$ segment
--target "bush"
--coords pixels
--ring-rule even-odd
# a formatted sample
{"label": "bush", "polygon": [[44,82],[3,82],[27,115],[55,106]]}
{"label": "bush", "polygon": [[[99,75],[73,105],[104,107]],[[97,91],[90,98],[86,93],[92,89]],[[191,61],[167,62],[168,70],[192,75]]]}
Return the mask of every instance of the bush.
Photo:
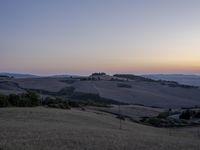
{"label": "bush", "polygon": [[170,114],[169,112],[164,112],[160,113],[157,117],[158,118],[162,118],[163,119],[167,118]]}
{"label": "bush", "polygon": [[181,119],[190,120],[190,118],[196,113],[194,111],[186,110],[187,111],[183,111],[179,117]]}
{"label": "bush", "polygon": [[53,102],[54,99],[50,97],[46,97],[43,101],[42,99],[42,103],[41,101],[42,105],[48,105],[48,104]]}
{"label": "bush", "polygon": [[71,109],[71,108],[67,102],[62,102],[64,103],[60,103],[48,104],[48,107],[54,108],[67,109]]}
{"label": "bush", "polygon": [[31,107],[35,106],[39,106],[40,104],[40,102],[39,95],[38,95],[34,92],[30,92],[27,94],[27,98],[28,98],[30,102],[30,106],[33,106]]}
{"label": "bush", "polygon": [[8,100],[11,106],[17,106],[20,104],[18,104],[20,100],[20,96],[15,94],[10,94],[8,98]]}
{"label": "bush", "polygon": [[200,118],[200,111],[197,111],[195,115],[193,116],[196,118]]}
{"label": "bush", "polygon": [[144,122],[154,126],[159,127],[161,126],[161,122],[162,122],[159,118],[153,117],[148,119]]}
{"label": "bush", "polygon": [[69,101],[69,105],[72,107],[80,107],[80,104],[77,102],[73,101]]}
{"label": "bush", "polygon": [[29,99],[28,98],[24,96],[25,97],[21,97],[18,101],[18,102],[17,106],[20,107],[31,107],[31,103]]}
{"label": "bush", "polygon": [[0,95],[0,107],[7,107],[9,104],[8,97],[3,95]]}
{"label": "bush", "polygon": [[64,99],[58,98],[58,97],[54,99],[55,98],[48,97],[42,102],[42,106],[43,105],[54,108],[69,109],[70,109],[70,105],[69,105],[68,101],[62,100]]}

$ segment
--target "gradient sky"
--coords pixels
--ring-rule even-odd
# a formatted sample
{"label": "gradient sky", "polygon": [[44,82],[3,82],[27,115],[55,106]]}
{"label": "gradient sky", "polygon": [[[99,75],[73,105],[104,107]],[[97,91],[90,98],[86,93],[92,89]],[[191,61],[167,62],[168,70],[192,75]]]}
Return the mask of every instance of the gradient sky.
{"label": "gradient sky", "polygon": [[40,75],[69,73],[76,74],[87,74],[98,71],[104,71],[110,73],[135,73],[139,74],[148,73],[185,73],[200,74],[200,0],[0,0],[0,72],[10,72],[31,73]]}

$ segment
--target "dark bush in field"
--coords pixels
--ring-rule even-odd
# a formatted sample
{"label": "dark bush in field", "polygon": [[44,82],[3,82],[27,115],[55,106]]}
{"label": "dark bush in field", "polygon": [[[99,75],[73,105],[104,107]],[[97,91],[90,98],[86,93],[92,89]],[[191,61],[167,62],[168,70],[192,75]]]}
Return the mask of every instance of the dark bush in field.
{"label": "dark bush in field", "polygon": [[48,105],[48,107],[55,108],[66,109],[70,109],[71,108],[67,102],[62,102],[64,103],[51,104]]}
{"label": "dark bush in field", "polygon": [[200,111],[199,111],[195,113],[194,118],[200,118]]}
{"label": "dark bush in field", "polygon": [[68,102],[71,107],[80,107],[80,103],[79,103],[75,101],[70,101]]}
{"label": "dark bush in field", "polygon": [[54,103],[55,99],[50,97],[46,97],[42,102],[42,105],[46,105]]}
{"label": "dark bush in field", "polygon": [[163,119],[167,118],[170,114],[169,112],[164,112],[160,113],[157,117],[158,118],[163,118]]}
{"label": "dark bush in field", "polygon": [[15,94],[10,94],[8,98],[9,100],[10,105],[13,106],[18,106],[18,104],[20,100],[20,96]]}
{"label": "dark bush in field", "polygon": [[57,98],[59,97],[55,98],[47,97],[42,103],[42,105],[54,108],[69,109],[71,108],[68,102],[68,101],[61,99],[63,98]]}
{"label": "dark bush in field", "polygon": [[157,118],[164,119],[165,119],[170,116],[173,115],[179,114],[179,112],[175,111],[171,111],[171,109],[168,110],[170,111],[162,112],[157,116]]}
{"label": "dark bush in field", "polygon": [[27,98],[30,102],[30,106],[39,106],[40,104],[40,102],[39,95],[38,95],[34,92],[30,92],[24,97]]}
{"label": "dark bush in field", "polygon": [[7,107],[9,105],[8,98],[7,96],[1,95],[0,96],[0,107]]}
{"label": "dark bush in field", "polygon": [[148,119],[144,122],[154,126],[159,127],[161,126],[161,120],[159,118],[153,117]]}
{"label": "dark bush in field", "polygon": [[179,117],[181,119],[190,120],[193,115],[195,115],[195,111],[187,110],[185,111],[183,111]]}

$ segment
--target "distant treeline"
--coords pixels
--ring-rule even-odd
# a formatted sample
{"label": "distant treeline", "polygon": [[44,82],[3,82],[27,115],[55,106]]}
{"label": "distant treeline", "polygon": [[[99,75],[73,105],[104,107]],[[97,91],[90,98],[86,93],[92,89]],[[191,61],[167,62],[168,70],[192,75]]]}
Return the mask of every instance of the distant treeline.
{"label": "distant treeline", "polygon": [[100,73],[92,73],[92,76],[103,76],[107,74],[103,72],[98,72]]}
{"label": "distant treeline", "polygon": [[28,91],[27,93],[16,95],[17,94],[4,95],[0,95],[0,107],[29,107],[42,106],[56,108],[69,109],[72,107],[94,106],[101,107],[110,107],[111,104],[120,104],[122,105],[127,103],[118,102],[113,100],[100,97],[98,94],[82,93],[74,93],[69,97],[58,96],[54,96],[43,98],[42,98],[34,91]]}
{"label": "distant treeline", "polygon": [[26,93],[18,95],[14,94],[10,94],[9,96],[4,95],[0,95],[0,107],[7,107],[11,106],[20,107],[30,107],[39,106],[41,102],[38,95],[36,93],[32,92],[27,92],[29,93]]}
{"label": "distant treeline", "polygon": [[11,94],[8,96],[4,95],[0,95],[0,107],[30,107],[43,106],[56,108],[69,109],[72,107],[79,107],[79,104],[76,102],[74,102],[57,97],[52,97],[40,98],[38,94],[34,92],[28,92],[28,93],[16,95],[17,94]]}

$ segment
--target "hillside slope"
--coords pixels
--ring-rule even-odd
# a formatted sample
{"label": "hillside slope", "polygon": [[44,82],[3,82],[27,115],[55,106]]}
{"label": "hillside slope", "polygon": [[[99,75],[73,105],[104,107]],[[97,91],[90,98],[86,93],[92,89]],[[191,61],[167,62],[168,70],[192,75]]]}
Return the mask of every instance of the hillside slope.
{"label": "hillside slope", "polygon": [[[189,107],[191,106],[200,105],[200,89],[192,88],[190,89],[178,87],[171,87],[151,82],[151,83],[143,81],[122,81],[124,82],[116,81],[79,81],[74,83],[74,86],[76,90],[76,92],[91,93],[98,94],[102,97],[122,102],[133,104],[141,104],[147,106],[163,107],[167,108],[184,107]],[[131,88],[127,88],[119,87],[117,85],[121,83],[122,84],[126,84],[131,86]]]}
{"label": "hillside slope", "polygon": [[[68,92],[68,88],[74,92],[69,94],[76,95],[76,93],[89,94],[99,95],[101,97],[110,100],[131,104],[139,104],[147,106],[159,107],[168,108],[189,107],[200,106],[200,88],[183,86],[184,85],[176,85],[178,84],[169,82],[163,83],[145,80],[140,79],[132,80],[123,80],[121,81],[117,79],[113,80],[112,79],[108,80],[85,80],[83,81],[78,79],[54,78],[34,78],[20,79],[16,79],[10,78],[12,79],[4,79],[0,80],[0,94],[9,94],[13,93],[17,94],[26,92],[28,90],[34,90],[45,95],[49,95],[53,94],[59,96],[60,92],[62,95],[60,96],[67,96]],[[173,85],[167,85],[171,83]]]}
{"label": "hillside slope", "polygon": [[197,132],[197,128],[179,129],[162,129],[145,126],[127,121],[123,122],[122,126],[123,130],[119,130],[119,120],[112,115],[99,113],[97,114],[85,111],[73,110],[50,109],[38,107],[39,108],[6,108],[0,109],[0,149],[13,150],[13,149],[18,150],[24,149],[33,150],[78,150],[82,149],[93,150],[132,150],[130,149],[139,150],[190,150],[188,149],[196,150],[200,147],[199,136]]}

